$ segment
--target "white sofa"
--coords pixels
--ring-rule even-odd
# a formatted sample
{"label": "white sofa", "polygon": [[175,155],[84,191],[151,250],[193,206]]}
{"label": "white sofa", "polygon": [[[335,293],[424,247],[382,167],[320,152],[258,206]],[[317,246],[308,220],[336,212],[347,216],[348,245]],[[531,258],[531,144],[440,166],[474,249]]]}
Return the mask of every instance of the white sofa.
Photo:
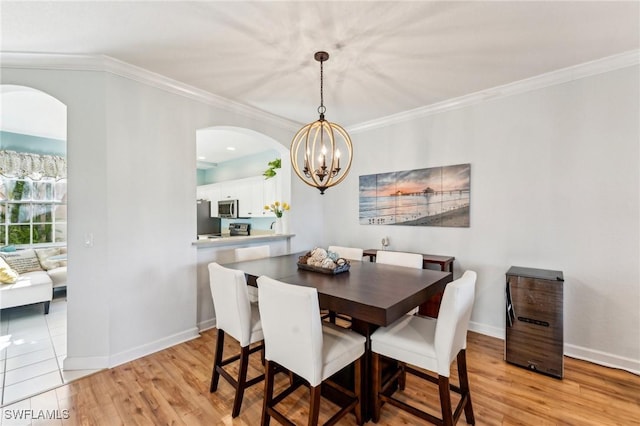
{"label": "white sofa", "polygon": [[[0,285],[0,309],[39,303],[44,303],[44,313],[48,314],[49,306],[53,296],[53,288],[66,287],[67,277],[66,260],[51,261],[47,258],[62,251],[66,252],[66,248],[57,247],[48,249],[30,249],[0,254],[4,261],[12,268],[12,272],[20,271],[15,282],[4,283]],[[37,268],[29,250],[36,254],[39,267]],[[36,269],[25,272],[29,269]],[[25,257],[29,259],[24,261]]]}

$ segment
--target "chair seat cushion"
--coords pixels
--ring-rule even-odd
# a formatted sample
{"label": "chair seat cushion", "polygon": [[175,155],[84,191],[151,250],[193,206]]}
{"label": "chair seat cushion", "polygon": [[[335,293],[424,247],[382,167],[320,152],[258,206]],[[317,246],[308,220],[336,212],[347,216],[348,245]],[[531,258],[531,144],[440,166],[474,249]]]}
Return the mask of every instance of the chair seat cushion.
{"label": "chair seat cushion", "polygon": [[251,286],[247,286],[249,301],[252,303],[258,303],[258,288],[256,287]]}
{"label": "chair seat cushion", "polygon": [[425,369],[438,372],[437,359],[434,344],[436,320],[431,318],[407,315],[387,327],[381,327],[371,335],[371,345],[372,351],[381,355]]}
{"label": "chair seat cushion", "polygon": [[67,266],[57,267],[58,268],[49,269],[47,272],[51,279],[53,283],[54,288],[65,286],[67,285]]}
{"label": "chair seat cushion", "polygon": [[322,380],[326,379],[357,359],[364,353],[366,338],[363,336],[352,331],[330,324],[323,324],[322,362],[323,360]]}
{"label": "chair seat cushion", "polygon": [[264,339],[264,335],[260,318],[259,308],[256,303],[251,303],[251,325],[250,344],[260,341]]}
{"label": "chair seat cushion", "polygon": [[22,273],[15,283],[9,284],[2,284],[0,287],[0,308],[6,308],[25,305],[42,302],[51,301],[52,297],[52,282],[46,272],[42,271]]}

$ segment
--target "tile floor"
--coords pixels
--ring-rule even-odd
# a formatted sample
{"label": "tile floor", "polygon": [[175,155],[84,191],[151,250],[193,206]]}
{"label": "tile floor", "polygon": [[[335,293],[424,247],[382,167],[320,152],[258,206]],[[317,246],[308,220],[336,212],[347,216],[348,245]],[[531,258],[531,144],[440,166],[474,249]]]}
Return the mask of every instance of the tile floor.
{"label": "tile floor", "polygon": [[66,331],[67,323],[66,306],[66,291],[57,290],[51,303],[49,314],[44,316],[43,304],[30,305],[2,310],[0,314],[0,361],[1,405],[4,406],[62,385],[80,377],[93,373],[96,370],[62,371],[63,360],[66,356]]}

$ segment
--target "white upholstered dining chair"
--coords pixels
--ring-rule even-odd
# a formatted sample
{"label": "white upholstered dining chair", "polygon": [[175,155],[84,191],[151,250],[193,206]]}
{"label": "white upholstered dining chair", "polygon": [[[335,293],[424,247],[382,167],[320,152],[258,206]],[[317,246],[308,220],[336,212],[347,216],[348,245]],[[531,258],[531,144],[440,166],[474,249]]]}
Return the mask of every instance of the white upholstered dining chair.
{"label": "white upholstered dining chair", "polygon": [[[266,245],[258,246],[238,248],[234,249],[235,259],[236,262],[252,260],[270,257],[270,246]],[[249,296],[249,300],[253,303],[257,303],[258,299],[258,291],[256,287],[250,286],[248,289]]]}
{"label": "white upholstered dining chair", "polygon": [[[354,382],[354,392],[347,391],[341,387],[336,388],[346,394],[348,402],[329,422],[336,421],[351,411],[355,412],[357,425],[363,424],[360,409],[361,359],[365,349],[365,337],[350,330],[343,329],[320,321],[318,295],[316,288],[287,284],[261,275],[258,280],[260,314],[262,318],[265,342],[266,378],[261,425],[268,425],[271,417],[283,424],[293,424],[276,409],[276,404],[302,384],[302,379],[308,383],[310,390],[309,425],[318,425],[321,383],[338,371],[353,363],[355,367]],[[298,376],[291,385],[277,396],[273,396],[275,368],[281,366]]]}
{"label": "white upholstered dining chair", "polygon": [[387,264],[414,268],[419,269],[423,269],[423,257],[421,254],[413,253],[390,251],[378,250],[376,254],[376,263]]}
{"label": "white upholstered dining chair", "polygon": [[359,248],[350,247],[334,246],[329,246],[327,251],[338,253],[339,257],[341,257],[349,260],[353,260],[362,261],[363,253],[363,249]]}
{"label": "white upholstered dining chair", "polygon": [[[387,251],[379,250],[376,254],[376,263],[393,265],[413,268],[418,269],[423,269],[423,256],[420,254],[403,252]],[[409,314],[413,314],[418,313],[418,307],[409,312]]]}
{"label": "white upholstered dining chair", "polygon": [[[341,257],[350,260],[362,261],[363,255],[363,249],[359,248],[352,247],[334,246],[329,246],[327,250],[336,253]],[[337,317],[345,321],[350,322],[351,318],[345,315],[341,314],[331,311],[324,310],[321,314],[322,319],[328,319],[330,322],[335,323]]]}
{"label": "white upholstered dining chair", "polygon": [[[245,389],[250,386],[259,382],[265,378],[263,374],[247,381],[247,372],[250,354],[264,349],[263,338],[263,333],[258,306],[249,302],[246,278],[242,271],[225,268],[214,262],[208,265],[211,291],[216,317],[217,336],[210,390],[210,392],[216,392],[221,374],[236,390],[232,411],[232,417],[237,417],[239,414]],[[227,334],[239,342],[241,349],[240,355],[235,355],[223,360],[224,340]],[[239,358],[238,379],[232,377],[223,367],[238,360]],[[250,344],[261,343],[251,348]]]}
{"label": "white upholstered dining chair", "polygon": [[[432,423],[443,425],[454,425],[464,409],[467,423],[474,424],[475,420],[472,406],[466,364],[466,336],[474,300],[476,277],[476,272],[466,271],[462,277],[448,284],[444,291],[438,319],[416,316],[405,316],[387,327],[381,327],[371,335],[374,397],[375,399],[373,417],[374,422],[379,421],[381,404],[386,402]],[[398,379],[400,389],[404,389],[406,372],[437,384],[439,388],[441,415],[440,419],[419,409],[409,406],[405,398],[401,401],[386,393],[388,386]],[[400,363],[400,367],[386,382],[382,384],[381,356],[393,359]],[[453,386],[449,381],[451,365],[456,358],[460,386]],[[462,395],[455,409],[452,411],[450,389]],[[437,378],[410,366],[416,367],[438,374]]]}

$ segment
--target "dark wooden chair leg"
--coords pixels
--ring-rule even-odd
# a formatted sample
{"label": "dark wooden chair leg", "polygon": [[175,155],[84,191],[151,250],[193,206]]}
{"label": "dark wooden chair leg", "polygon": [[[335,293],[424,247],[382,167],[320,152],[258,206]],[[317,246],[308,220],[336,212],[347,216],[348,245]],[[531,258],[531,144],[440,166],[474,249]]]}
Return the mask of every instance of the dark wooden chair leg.
{"label": "dark wooden chair leg", "polygon": [[220,375],[217,370],[217,367],[221,365],[223,353],[224,343],[224,334],[225,336],[224,330],[218,329],[216,341],[216,347],[214,356],[214,360],[212,372],[212,376],[210,388],[210,393],[216,392],[218,384]]}
{"label": "dark wooden chair leg", "polygon": [[362,358],[360,358],[355,361],[354,366],[354,393],[357,400],[356,404],[354,408],[354,412],[356,419],[356,424],[359,426],[363,426],[362,409],[361,410],[362,402],[362,396],[361,398],[362,391],[361,387],[362,381]]}
{"label": "dark wooden chair leg", "polygon": [[374,398],[373,403],[373,408],[372,419],[374,423],[378,423],[380,416],[380,409],[381,407],[379,393],[381,389],[381,376],[380,359],[380,355],[376,353],[372,353],[372,369],[373,375],[372,379],[373,393]]}
{"label": "dark wooden chair leg", "polygon": [[263,406],[261,420],[261,426],[268,426],[270,422],[270,416],[268,412],[272,405],[274,383],[275,367],[274,363],[267,360],[265,368],[265,387],[263,401]]}
{"label": "dark wooden chair leg", "polygon": [[45,301],[44,304],[44,313],[45,315],[49,313],[50,305],[50,301]]}
{"label": "dark wooden chair leg", "polygon": [[398,386],[400,390],[405,390],[406,384],[406,364],[401,362],[399,364],[400,373],[401,372],[398,379]]}
{"label": "dark wooden chair leg", "polygon": [[453,415],[451,403],[450,392],[450,385],[448,377],[439,375],[438,380],[440,398],[443,426],[453,426]]}
{"label": "dark wooden chair leg", "polygon": [[243,395],[246,388],[246,380],[247,372],[249,361],[249,352],[250,348],[248,344],[247,346],[241,348],[240,362],[239,367],[239,373],[237,386],[232,412],[232,418],[238,417],[243,399]]}
{"label": "dark wooden chair leg", "polygon": [[466,350],[463,349],[458,353],[457,358],[458,375],[462,397],[463,399],[466,395],[467,400],[464,408],[465,416],[467,423],[474,425],[475,421],[471,399],[470,390],[467,371],[466,358]]}
{"label": "dark wooden chair leg", "polygon": [[308,426],[317,426],[318,424],[320,405],[321,385],[316,386],[310,386],[310,404]]}

